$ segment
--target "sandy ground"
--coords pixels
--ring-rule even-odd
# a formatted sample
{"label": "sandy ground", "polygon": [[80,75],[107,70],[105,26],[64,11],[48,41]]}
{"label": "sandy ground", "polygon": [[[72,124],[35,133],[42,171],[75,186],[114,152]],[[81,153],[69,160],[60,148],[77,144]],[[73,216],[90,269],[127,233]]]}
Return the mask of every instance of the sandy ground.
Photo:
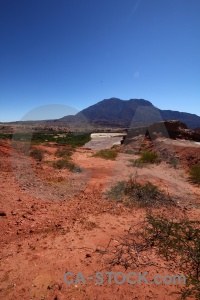
{"label": "sandy ground", "polygon": [[[113,266],[109,260],[109,250],[105,250],[111,238],[116,240],[124,236],[130,227],[137,228],[145,217],[147,211],[143,208],[129,208],[120,203],[106,199],[105,192],[116,182],[136,176],[138,180],[143,182],[150,181],[169,193],[177,202],[177,206],[157,210],[157,212],[164,212],[169,218],[173,216],[180,217],[184,215],[193,220],[199,220],[200,206],[200,192],[199,188],[189,183],[184,165],[181,158],[187,151],[192,151],[190,145],[179,144],[180,160],[181,164],[175,169],[164,161],[158,165],[152,165],[142,168],[132,167],[129,160],[136,156],[120,152],[116,161],[93,157],[94,151],[80,148],[73,154],[73,160],[83,169],[83,173],[71,173],[65,170],[56,170],[46,163],[37,163],[31,158],[31,164],[27,167],[24,156],[20,154],[14,157],[15,163],[11,165],[10,154],[10,142],[0,141],[0,175],[1,179],[0,202],[0,226],[1,230],[0,249],[0,298],[8,300],[19,299],[46,299],[50,300],[63,299],[105,300],[110,299],[176,299],[177,295],[172,293],[180,290],[180,286],[168,285],[159,285],[133,284],[125,283],[120,285],[113,282],[109,284],[107,279],[100,285],[94,280],[88,279],[86,284],[80,282],[67,285],[64,281],[64,272],[83,273],[84,277],[92,276],[97,272],[122,272],[127,273],[134,270],[126,270],[120,265]],[[158,273],[162,275],[169,274],[169,270],[154,266],[135,267],[134,272],[143,272],[148,271],[150,280]],[[42,146],[47,152],[45,160],[50,161],[55,159],[54,154],[57,148],[54,144],[47,146]],[[177,274],[176,270],[171,270],[170,274]],[[158,262],[157,258],[152,256],[153,261]]]}

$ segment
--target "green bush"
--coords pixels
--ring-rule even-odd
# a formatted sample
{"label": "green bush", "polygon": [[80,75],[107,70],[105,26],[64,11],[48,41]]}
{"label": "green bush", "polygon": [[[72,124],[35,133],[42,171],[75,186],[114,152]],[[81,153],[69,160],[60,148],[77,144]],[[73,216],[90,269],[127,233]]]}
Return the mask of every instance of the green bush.
{"label": "green bush", "polygon": [[126,182],[124,181],[119,181],[117,185],[112,187],[107,193],[107,195],[108,197],[117,201],[121,201],[123,197],[126,184]]}
{"label": "green bush", "polygon": [[44,156],[44,151],[40,149],[36,148],[35,148],[30,152],[30,156],[39,161],[43,161],[42,160]]}
{"label": "green bush", "polygon": [[190,167],[189,172],[190,180],[194,183],[199,185],[200,183],[200,163],[198,164],[197,164],[193,166]]}
{"label": "green bush", "polygon": [[140,154],[140,158],[138,159],[140,162],[147,163],[154,163],[159,161],[158,155],[156,153],[148,151],[145,151]]}
{"label": "green bush", "polygon": [[137,159],[130,159],[129,162],[131,162],[131,166],[134,167],[143,168],[145,164],[139,160]]}
{"label": "green bush", "polygon": [[96,157],[100,157],[106,159],[115,160],[117,156],[118,152],[115,150],[101,150],[99,151],[95,154],[93,155]]}
{"label": "green bush", "polygon": [[[180,220],[174,220],[162,215],[153,215],[148,213],[144,221],[143,220],[138,228],[138,224],[131,226],[127,232],[121,237],[115,237],[110,240],[103,254],[108,254],[109,256],[108,260],[112,267],[120,265],[127,269],[132,269],[140,267],[148,266],[148,267],[157,265],[159,267],[168,269],[184,276],[181,283],[186,283],[185,285],[181,285],[180,290],[174,293],[174,299],[184,299],[189,298],[196,299],[200,299],[200,222],[196,221],[190,221],[185,218]],[[156,260],[156,264],[154,263],[152,255],[152,249]],[[181,296],[176,298],[175,294]]]}
{"label": "green bush", "polygon": [[123,201],[125,205],[129,206],[150,207],[157,207],[169,205],[175,205],[174,201],[163,191],[158,189],[155,185],[149,182],[148,182],[144,184],[138,183],[135,179],[131,178],[126,182],[124,181],[119,182],[114,186],[107,192],[107,196],[114,200],[119,200]]}
{"label": "green bush", "polygon": [[136,205],[140,207],[158,207],[162,205],[169,204],[167,205],[174,203],[168,195],[166,195],[163,191],[159,190],[157,186],[156,186],[150,182],[148,182],[144,184],[139,183],[134,179],[131,178],[126,184],[126,186],[124,192],[125,196],[128,196],[125,203],[129,205]]}
{"label": "green bush", "polygon": [[179,222],[166,218],[162,216],[157,216],[147,215],[147,225],[145,229],[145,237],[148,244],[157,249],[158,254],[162,257],[167,261],[172,262],[186,275],[187,273],[186,287],[182,290],[181,295],[181,299],[185,299],[194,295],[195,299],[200,299],[200,226],[200,222],[190,221],[185,219]]}
{"label": "green bush", "polygon": [[75,164],[66,159],[62,158],[62,159],[57,160],[53,162],[53,166],[56,168],[61,169],[69,169],[71,171],[74,169],[75,165]]}
{"label": "green bush", "polygon": [[71,157],[73,153],[75,150],[74,148],[65,147],[65,148],[56,149],[58,150],[55,152],[55,155],[58,157],[64,157],[68,158],[66,157]]}
{"label": "green bush", "polygon": [[58,160],[54,162],[53,161],[53,165],[55,168],[62,169],[68,169],[70,171],[78,172],[78,173],[82,172],[82,169],[78,166],[72,162],[65,158],[63,158]]}

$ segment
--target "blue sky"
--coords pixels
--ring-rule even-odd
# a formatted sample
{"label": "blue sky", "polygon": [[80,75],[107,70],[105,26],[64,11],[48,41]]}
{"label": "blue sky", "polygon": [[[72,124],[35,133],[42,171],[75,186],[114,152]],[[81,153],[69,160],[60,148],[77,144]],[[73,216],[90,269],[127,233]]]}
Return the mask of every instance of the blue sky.
{"label": "blue sky", "polygon": [[41,105],[56,104],[69,106],[75,109],[80,110],[107,98],[116,97],[127,100],[131,98],[142,98],[150,101],[158,108],[185,111],[200,115],[200,107],[199,103],[200,93],[200,0],[58,0],[36,0],[32,1],[22,0],[0,0],[0,122],[18,120],[31,110]]}

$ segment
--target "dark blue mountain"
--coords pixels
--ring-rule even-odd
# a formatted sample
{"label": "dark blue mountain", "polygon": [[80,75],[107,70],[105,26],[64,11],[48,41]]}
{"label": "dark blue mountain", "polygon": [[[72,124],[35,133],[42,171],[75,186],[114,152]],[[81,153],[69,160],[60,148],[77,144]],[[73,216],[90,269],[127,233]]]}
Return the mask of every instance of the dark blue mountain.
{"label": "dark blue mountain", "polygon": [[137,99],[123,100],[116,98],[109,98],[101,101],[85,109],[84,109],[74,116],[67,116],[60,119],[57,121],[64,121],[67,123],[72,124],[79,123],[85,120],[89,123],[95,125],[101,126],[126,127],[150,124],[156,122],[170,120],[177,120],[186,124],[188,128],[194,129],[200,127],[200,117],[194,114],[183,112],[168,110],[162,110],[156,107],[150,102],[146,100],[142,99]]}

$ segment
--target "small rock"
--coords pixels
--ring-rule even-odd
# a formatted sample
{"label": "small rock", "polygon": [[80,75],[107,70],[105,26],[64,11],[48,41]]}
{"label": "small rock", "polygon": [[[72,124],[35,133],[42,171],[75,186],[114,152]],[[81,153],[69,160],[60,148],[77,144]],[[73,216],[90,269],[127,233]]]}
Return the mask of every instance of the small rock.
{"label": "small rock", "polygon": [[4,211],[0,211],[0,216],[6,216],[6,213]]}
{"label": "small rock", "polygon": [[92,257],[90,256],[92,255],[87,253],[85,257],[88,258]]}

